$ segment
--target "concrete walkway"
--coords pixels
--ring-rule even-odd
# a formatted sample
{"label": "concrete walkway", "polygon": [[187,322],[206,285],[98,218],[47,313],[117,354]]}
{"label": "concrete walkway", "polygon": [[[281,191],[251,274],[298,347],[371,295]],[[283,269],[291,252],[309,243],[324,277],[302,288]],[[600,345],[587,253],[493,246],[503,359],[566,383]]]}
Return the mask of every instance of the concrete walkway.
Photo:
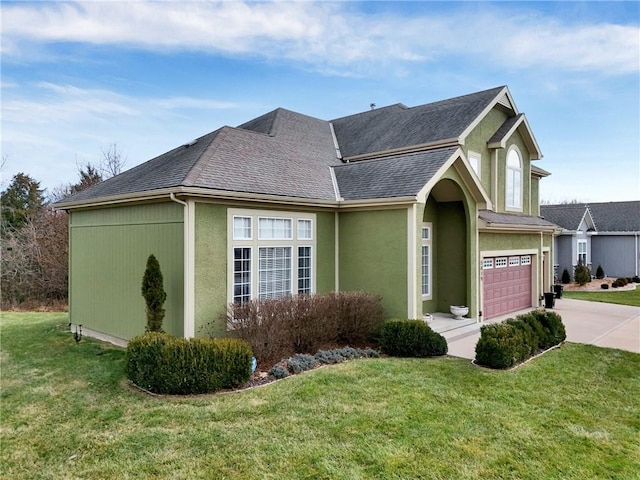
{"label": "concrete walkway", "polygon": [[[640,308],[628,306],[569,299],[556,299],[553,311],[557,312],[562,318],[567,334],[567,341],[590,344],[603,347],[614,348],[640,353]],[[449,355],[471,359],[475,358],[475,346],[480,335],[479,329],[480,324],[454,320],[449,316],[443,315],[434,315],[434,320],[430,322],[432,328],[442,334],[447,340],[449,348]],[[520,312],[515,312],[505,316],[492,319],[484,323],[498,322],[503,320],[531,310],[527,309]]]}

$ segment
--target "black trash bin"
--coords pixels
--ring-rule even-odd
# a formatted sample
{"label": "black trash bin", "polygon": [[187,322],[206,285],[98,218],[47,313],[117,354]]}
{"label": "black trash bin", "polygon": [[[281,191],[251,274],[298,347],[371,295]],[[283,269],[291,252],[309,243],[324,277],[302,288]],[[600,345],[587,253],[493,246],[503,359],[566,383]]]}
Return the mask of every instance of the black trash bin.
{"label": "black trash bin", "polygon": [[555,293],[553,292],[545,292],[544,295],[545,308],[553,309],[555,304]]}
{"label": "black trash bin", "polygon": [[562,298],[563,290],[563,285],[561,284],[555,284],[553,287],[555,295],[555,298]]}

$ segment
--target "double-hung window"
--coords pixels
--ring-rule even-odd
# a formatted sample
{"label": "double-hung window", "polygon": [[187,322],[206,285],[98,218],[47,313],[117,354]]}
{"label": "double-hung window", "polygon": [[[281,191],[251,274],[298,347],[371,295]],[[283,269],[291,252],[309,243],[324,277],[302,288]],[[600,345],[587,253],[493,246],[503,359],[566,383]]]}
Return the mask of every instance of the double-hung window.
{"label": "double-hung window", "polygon": [[421,244],[421,283],[423,299],[431,297],[431,256],[432,252],[431,249],[432,245],[431,236],[431,223],[426,223],[422,225]]}
{"label": "double-hung window", "polygon": [[229,209],[229,229],[232,233],[229,252],[232,266],[229,273],[229,302],[241,303],[254,299],[269,299],[295,294],[313,294],[315,279],[315,230],[315,214],[306,214],[294,212],[273,212],[253,210]]}
{"label": "double-hung window", "polygon": [[577,257],[578,262],[584,264],[582,265],[587,265],[587,240],[578,240],[577,243]]}

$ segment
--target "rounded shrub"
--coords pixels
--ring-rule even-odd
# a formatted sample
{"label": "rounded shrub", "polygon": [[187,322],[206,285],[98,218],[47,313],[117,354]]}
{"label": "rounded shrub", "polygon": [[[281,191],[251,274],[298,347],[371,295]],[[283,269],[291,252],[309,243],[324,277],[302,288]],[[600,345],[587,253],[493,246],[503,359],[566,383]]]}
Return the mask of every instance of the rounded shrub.
{"label": "rounded shrub", "polygon": [[393,356],[404,357],[423,357],[445,355],[449,349],[445,338],[441,335],[433,331],[424,321],[420,320],[393,319],[386,322],[382,327],[379,342],[383,353]]}
{"label": "rounded shrub", "polygon": [[130,340],[127,349],[125,369],[127,377],[135,384],[154,393],[171,394],[192,394],[207,393],[227,388],[235,388],[247,382],[251,375],[252,350],[246,342],[236,339],[212,339],[198,338],[186,339],[158,332],[148,332]]}
{"label": "rounded shrub", "polygon": [[601,284],[601,289],[609,289],[609,285],[605,283]]}
{"label": "rounded shrub", "polygon": [[481,335],[476,345],[475,354],[476,352],[475,360],[477,364],[498,369],[505,369],[510,367],[524,359],[523,352],[524,338],[521,330],[513,327],[514,326],[506,323],[499,323],[481,327]]}
{"label": "rounded shrub", "polygon": [[640,283],[640,276],[635,275],[637,276],[632,277],[632,282],[637,284]]}

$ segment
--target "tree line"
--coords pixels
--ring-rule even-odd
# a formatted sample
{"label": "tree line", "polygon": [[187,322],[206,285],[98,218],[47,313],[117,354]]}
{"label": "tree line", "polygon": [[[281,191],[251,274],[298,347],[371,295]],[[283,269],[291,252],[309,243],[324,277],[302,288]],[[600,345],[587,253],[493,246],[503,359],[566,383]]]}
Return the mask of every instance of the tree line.
{"label": "tree line", "polygon": [[48,192],[40,187],[40,182],[23,172],[16,174],[7,187],[0,195],[1,214],[0,219],[0,300],[2,309],[19,308],[37,308],[43,306],[57,306],[66,305],[68,298],[68,216],[66,212],[54,209],[52,204],[120,173],[127,159],[113,143],[108,149],[102,151],[102,160],[97,164],[88,163],[78,167],[78,180],[74,183],[63,184]]}

